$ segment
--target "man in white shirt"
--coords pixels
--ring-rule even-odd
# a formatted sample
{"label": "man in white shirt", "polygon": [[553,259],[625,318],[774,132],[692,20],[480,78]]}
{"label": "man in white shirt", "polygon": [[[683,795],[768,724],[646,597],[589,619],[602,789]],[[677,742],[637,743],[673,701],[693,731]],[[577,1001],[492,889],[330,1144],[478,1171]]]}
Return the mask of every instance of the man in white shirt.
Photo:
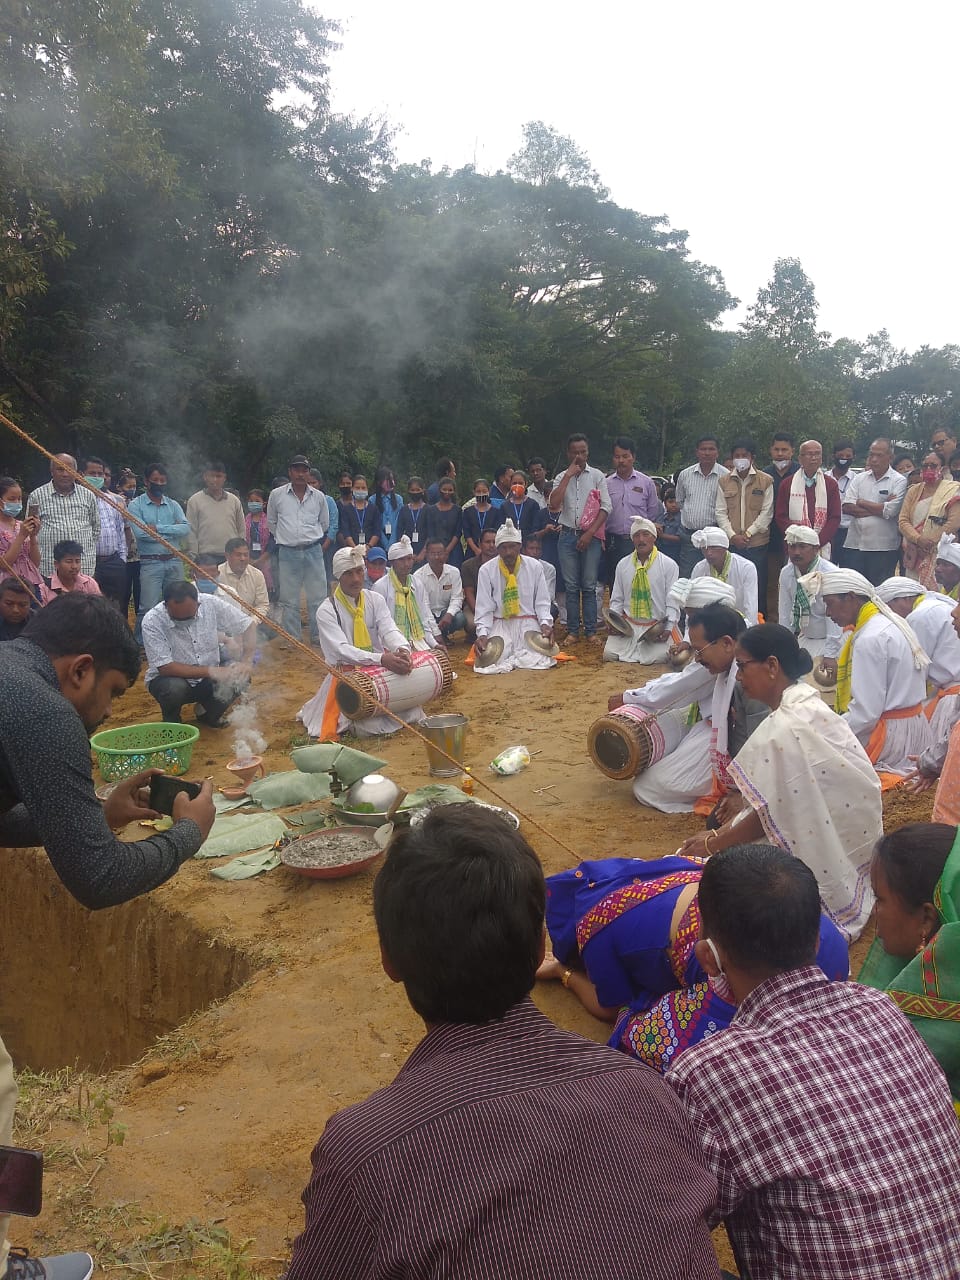
{"label": "man in white shirt", "polygon": [[441,643],[440,633],[429,606],[429,602],[422,583],[412,572],[414,560],[414,548],[409,537],[403,534],[388,550],[389,571],[372,589],[384,599],[397,627],[404,635],[413,651],[422,652],[435,648]]}
{"label": "man in white shirt", "polygon": [[521,556],[521,533],[509,518],[496,533],[497,556],[479,569],[476,599],[476,654],[481,655],[492,637],[502,638],[504,647],[499,660],[485,668],[475,666],[476,674],[489,675],[502,674],[515,669],[545,669],[556,665],[556,659],[529,649],[524,638],[527,632],[537,630],[548,639],[553,639],[553,623],[545,577],[540,562]]}
{"label": "man in white shirt", "polygon": [[756,567],[751,561],[730,553],[728,536],[719,526],[708,526],[692,534],[692,544],[704,556],[695,566],[690,576],[692,580],[702,577],[712,576],[733,587],[736,597],[736,607],[749,627],[758,623],[758,580]]}
{"label": "man in white shirt", "polygon": [[300,592],[306,594],[308,618],[312,644],[320,644],[315,614],[327,593],[323,543],[330,521],[329,508],[323,492],[309,483],[310,463],[303,454],[291,457],[288,467],[289,483],[271,490],[267,507],[268,527],[278,549],[278,592],[284,630],[298,640],[301,635]]}
{"label": "man in white shirt", "polygon": [[[146,690],[158,701],[164,722],[180,723],[182,707],[189,702],[197,705],[196,720],[209,728],[226,728],[225,712],[245,692],[251,680],[257,636],[256,620],[219,595],[199,595],[195,584],[177,579],[165,585],[162,602],[153,607],[143,618],[142,635],[148,666],[145,675]],[[219,634],[242,638],[241,661],[221,665]]]}
{"label": "man in white shirt", "polygon": [[790,629],[813,658],[820,658],[820,664],[835,680],[838,658],[843,640],[842,632],[827,616],[823,597],[818,595],[810,599],[798,585],[798,579],[814,571],[826,574],[834,572],[837,566],[821,556],[818,532],[810,526],[790,525],[785,532],[787,563],[780,573],[778,621],[780,625]]}
{"label": "man in white shirt", "polygon": [[692,545],[693,532],[715,524],[717,496],[720,479],[728,474],[727,468],[719,464],[719,444],[715,436],[703,435],[696,442],[697,463],[680,471],[676,483],[676,499],[680,507],[681,518],[679,560],[681,577],[690,577],[699,557],[699,550]]}
{"label": "man in white shirt", "polygon": [[546,474],[546,466],[543,458],[536,456],[528,460],[526,470],[531,482],[527,487],[527,496],[533,499],[543,511],[547,506],[548,498],[552,486]]}
{"label": "man in white shirt", "polygon": [[610,610],[630,620],[632,635],[626,637],[611,632],[604,649],[604,660],[650,664],[665,662],[670,641],[679,642],[679,607],[669,597],[670,589],[678,579],[679,573],[676,562],[656,550],[657,525],[647,518],[634,516],[630,526],[634,550],[617,564],[610,600]]}
{"label": "man in white shirt", "polygon": [[842,629],[850,628],[839,657],[835,709],[857,736],[878,773],[885,791],[913,772],[915,760],[932,744],[930,725],[923,708],[926,697],[925,671],[930,662],[911,627],[882,601],[871,584],[860,572],[837,568],[831,574],[810,573],[799,581],[807,597],[823,595],[828,618]]}
{"label": "man in white shirt", "polygon": [[[588,440],[582,433],[573,433],[567,440],[568,468],[556,477],[548,502],[549,511],[559,513],[561,530],[558,540],[560,567],[566,590],[568,641],[575,642],[580,639],[581,624],[588,642],[596,639],[598,607],[597,586],[601,560],[602,539],[601,532],[612,507],[605,475],[598,469],[588,465]],[[597,513],[585,529],[582,524],[588,501],[595,490],[600,495]]]}
{"label": "man in white shirt", "polygon": [[434,538],[427,543],[426,549],[427,563],[414,572],[414,578],[421,586],[425,595],[428,608],[436,624],[441,637],[446,640],[455,632],[466,629],[467,623],[463,608],[464,593],[459,569],[447,563],[446,546],[442,539]]}
{"label": "man in white shirt", "polygon": [[[850,471],[855,455],[853,443],[848,440],[838,440],[833,447],[833,466],[829,474],[836,481],[840,495],[841,504],[846,501],[846,495],[854,476]],[[831,561],[839,567],[847,567],[845,545],[847,534],[852,516],[843,512],[839,529],[835,534],[831,546]]]}
{"label": "man in white shirt", "polygon": [[[335,552],[332,564],[337,586],[332,597],[319,606],[316,618],[324,659],[332,667],[350,668],[379,666],[397,676],[408,676],[414,667],[409,642],[393,621],[385,600],[374,591],[364,590],[364,558],[359,547],[346,547]],[[370,736],[396,733],[399,727],[394,720],[380,712],[361,719],[350,720],[340,712],[335,697],[336,678],[328,674],[315,695],[297,713],[309,736],[332,742],[348,725],[356,734]],[[395,713],[405,722],[415,724],[425,719],[421,706]]]}
{"label": "man in white shirt", "polygon": [[264,573],[250,563],[250,551],[245,538],[239,537],[228,540],[225,546],[226,559],[218,569],[218,594],[229,600],[242,602],[251,605],[267,615],[269,608],[269,597]]}
{"label": "man in white shirt", "polygon": [[892,467],[893,449],[889,439],[881,438],[873,442],[868,453],[866,469],[852,478],[842,505],[843,514],[851,516],[845,544],[845,553],[848,564],[875,586],[896,572],[900,548],[899,515],[907,489],[907,478]]}

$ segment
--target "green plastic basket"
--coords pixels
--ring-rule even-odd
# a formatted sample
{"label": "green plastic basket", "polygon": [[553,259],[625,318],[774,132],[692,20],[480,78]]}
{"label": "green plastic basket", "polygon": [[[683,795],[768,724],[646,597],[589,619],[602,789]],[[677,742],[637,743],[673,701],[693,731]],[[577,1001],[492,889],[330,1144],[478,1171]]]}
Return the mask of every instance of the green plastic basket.
{"label": "green plastic basket", "polygon": [[189,767],[194,745],[199,737],[199,730],[194,726],[162,722],[150,722],[103,731],[96,734],[90,740],[103,779],[111,783],[149,768],[161,768],[165,773],[175,776],[183,775]]}

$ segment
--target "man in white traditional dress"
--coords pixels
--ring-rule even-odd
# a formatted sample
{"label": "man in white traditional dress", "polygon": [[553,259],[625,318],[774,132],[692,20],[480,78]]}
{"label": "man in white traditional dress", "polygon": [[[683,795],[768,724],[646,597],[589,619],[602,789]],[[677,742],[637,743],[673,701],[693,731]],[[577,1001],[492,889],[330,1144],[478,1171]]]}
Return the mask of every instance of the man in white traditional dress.
{"label": "man in white traditional dress", "polygon": [[609,711],[626,704],[657,713],[667,737],[677,743],[671,751],[634,778],[633,791],[638,802],[667,813],[696,812],[708,816],[721,804],[730,789],[726,769],[731,757],[770,710],[765,705],[745,699],[737,682],[734,655],[737,637],[746,629],[741,615],[727,605],[709,604],[698,611],[689,628],[695,659],[682,672],[665,674],[640,687],[609,698]]}
{"label": "man in white traditional dress", "polygon": [[604,660],[647,664],[662,663],[666,658],[670,643],[679,641],[679,606],[669,598],[670,589],[678,579],[679,570],[675,561],[657,551],[656,544],[658,533],[656,525],[645,517],[636,516],[631,519],[630,534],[635,550],[618,562],[610,597],[610,610],[629,619],[633,635],[623,637],[612,632],[605,643]]}
{"label": "man in white traditional dress", "polygon": [[914,770],[914,761],[932,742],[930,726],[923,709],[926,698],[925,672],[930,661],[909,625],[877,596],[874,586],[860,572],[836,568],[833,573],[823,574],[814,571],[799,580],[807,597],[823,596],[828,617],[842,629],[851,627],[839,655],[835,710],[846,719],[867,752],[886,789],[895,785]]}
{"label": "man in white traditional dress", "polygon": [[423,580],[413,573],[414,549],[409,537],[403,534],[388,550],[389,569],[387,574],[374,584],[373,591],[384,599],[396,626],[403,634],[414,651],[423,652],[436,647],[443,642],[433,615]]}
{"label": "man in white traditional dress", "polygon": [[521,556],[521,533],[509,518],[496,532],[497,556],[479,569],[476,598],[476,654],[481,655],[492,637],[503,639],[503,651],[497,662],[486,667],[474,667],[478,675],[502,674],[515,669],[545,669],[556,665],[555,658],[534,652],[524,639],[526,632],[537,629],[548,641],[553,639],[553,621],[550,608],[550,599],[542,565],[537,560]]}
{"label": "man in white traditional dress", "polygon": [[941,535],[937,550],[937,556],[935,564],[935,579],[943,588],[944,594],[956,603],[960,597],[960,545],[954,535]]}
{"label": "man in white traditional dress", "polygon": [[808,525],[789,525],[784,534],[787,559],[779,578],[779,624],[791,630],[812,657],[821,659],[820,665],[832,678],[836,678],[837,661],[843,642],[842,631],[827,616],[823,596],[817,596],[810,600],[798,585],[798,579],[813,571],[826,575],[835,571],[836,566],[822,555],[817,531]]}
{"label": "man in white traditional dress", "polygon": [[[333,577],[338,581],[333,596],[322,603],[316,611],[316,620],[324,659],[331,666],[344,668],[380,666],[400,677],[410,676],[412,668],[410,644],[393,621],[385,600],[375,592],[363,590],[365,568],[363,555],[359,547],[338,549],[332,560]],[[329,742],[349,726],[356,734],[370,736],[395,733],[399,727],[394,720],[382,713],[352,722],[340,712],[335,699],[335,677],[328,675],[315,695],[296,713],[309,735]],[[407,723],[420,723],[425,717],[420,706],[396,714]]]}
{"label": "man in white traditional dress", "polygon": [[925,706],[925,713],[930,724],[933,743],[918,757],[917,766],[922,773],[939,773],[946,755],[951,730],[960,718],[960,641],[955,630],[953,619],[956,602],[943,594],[924,590],[919,582],[906,577],[892,577],[881,583],[876,590],[878,597],[888,604],[892,611],[907,621],[930,660],[927,675],[929,697]]}
{"label": "man in white traditional dress", "polygon": [[704,558],[693,568],[691,580],[708,576],[716,578],[732,586],[736,597],[736,608],[743,616],[748,627],[758,623],[758,578],[756,566],[744,557],[733,555],[729,552],[730,540],[726,533],[717,526],[708,526],[692,534],[692,544],[701,551]]}

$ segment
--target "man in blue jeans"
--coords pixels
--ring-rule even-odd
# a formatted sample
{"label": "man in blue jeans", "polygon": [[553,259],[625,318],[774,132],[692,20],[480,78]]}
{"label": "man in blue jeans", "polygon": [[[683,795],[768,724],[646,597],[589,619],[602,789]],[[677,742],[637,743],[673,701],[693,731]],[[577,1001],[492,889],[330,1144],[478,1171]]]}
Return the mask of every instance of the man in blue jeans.
{"label": "man in blue jeans", "polygon": [[324,493],[310,484],[310,463],[303,454],[291,457],[288,467],[289,483],[273,489],[268,499],[267,516],[268,527],[278,549],[279,595],[284,630],[293,638],[301,638],[301,591],[306,594],[311,643],[320,644],[315,613],[327,596],[323,543],[331,519]]}
{"label": "man in blue jeans", "polygon": [[[581,596],[583,630],[588,641],[595,642],[597,625],[597,582],[601,561],[602,539],[598,536],[612,507],[604,473],[588,464],[588,440],[582,433],[573,433],[567,440],[568,468],[555,479],[548,503],[550,512],[559,514],[560,532],[558,542],[559,559],[566,592],[568,642],[579,640],[581,627]],[[596,514],[584,528],[582,521],[592,491],[597,491],[599,504]]]}

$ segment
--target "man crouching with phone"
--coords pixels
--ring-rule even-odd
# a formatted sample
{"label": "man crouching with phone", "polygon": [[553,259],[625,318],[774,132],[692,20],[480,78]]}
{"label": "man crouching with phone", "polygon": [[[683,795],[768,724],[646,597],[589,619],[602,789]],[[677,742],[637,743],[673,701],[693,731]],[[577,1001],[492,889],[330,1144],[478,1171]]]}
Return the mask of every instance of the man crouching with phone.
{"label": "man crouching with phone", "polygon": [[[72,593],[54,599],[34,616],[19,638],[0,646],[0,703],[5,711],[0,723],[0,848],[43,846],[60,880],[77,900],[90,910],[119,905],[164,883],[199,849],[209,833],[215,815],[211,784],[206,781],[195,799],[179,794],[173,802],[173,827],[134,843],[122,843],[111,831],[130,822],[158,816],[146,803],[146,785],[157,770],[148,770],[120,782],[102,806],[95,796],[88,736],[109,716],[112,702],[138,678],[140,665],[138,645],[117,609],[102,597]],[[85,1252],[35,1260],[6,1252],[5,1219],[0,1218],[0,1275],[15,1280],[87,1280],[93,1262]],[[17,1089],[9,1056],[0,1043],[0,1144],[9,1144]]]}

